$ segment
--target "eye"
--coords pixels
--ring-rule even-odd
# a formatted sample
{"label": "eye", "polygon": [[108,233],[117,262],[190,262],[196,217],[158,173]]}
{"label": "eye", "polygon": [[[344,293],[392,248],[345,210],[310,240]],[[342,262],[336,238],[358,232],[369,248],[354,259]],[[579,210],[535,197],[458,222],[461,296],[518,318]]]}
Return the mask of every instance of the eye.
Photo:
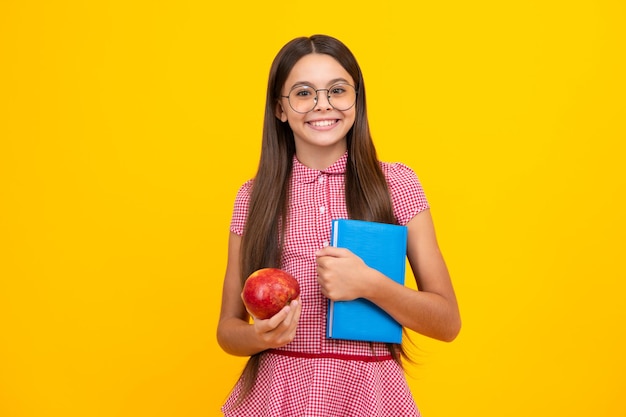
{"label": "eye", "polygon": [[291,93],[292,97],[303,98],[307,98],[313,95],[314,95],[314,91],[311,87],[305,86],[301,86],[303,87],[298,87],[293,89]]}
{"label": "eye", "polygon": [[346,87],[342,85],[335,85],[329,89],[329,94],[334,96],[341,95],[345,93],[346,93]]}

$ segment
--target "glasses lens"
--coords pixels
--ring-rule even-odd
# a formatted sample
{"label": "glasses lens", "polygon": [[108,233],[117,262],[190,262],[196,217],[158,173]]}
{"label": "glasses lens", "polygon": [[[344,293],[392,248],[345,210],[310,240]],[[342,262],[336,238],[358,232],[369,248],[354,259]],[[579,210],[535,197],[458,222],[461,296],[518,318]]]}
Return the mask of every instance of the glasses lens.
{"label": "glasses lens", "polygon": [[356,99],[356,93],[355,88],[348,84],[336,84],[329,88],[328,92],[329,100],[330,104],[336,109],[341,111],[350,109],[355,103]]}
{"label": "glasses lens", "polygon": [[316,104],[316,90],[309,86],[297,86],[292,89],[289,94],[289,102],[291,106],[296,112],[305,113],[312,111]]}

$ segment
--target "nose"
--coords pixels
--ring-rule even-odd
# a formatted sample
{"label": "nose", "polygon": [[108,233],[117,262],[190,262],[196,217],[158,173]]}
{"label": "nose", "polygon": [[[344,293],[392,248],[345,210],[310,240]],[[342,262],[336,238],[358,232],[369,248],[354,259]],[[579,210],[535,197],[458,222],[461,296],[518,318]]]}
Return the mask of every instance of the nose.
{"label": "nose", "polygon": [[321,89],[316,91],[316,103],[314,109],[314,110],[319,111],[324,110],[324,109],[328,110],[332,109],[332,105],[330,103],[328,95],[328,90],[326,89]]}

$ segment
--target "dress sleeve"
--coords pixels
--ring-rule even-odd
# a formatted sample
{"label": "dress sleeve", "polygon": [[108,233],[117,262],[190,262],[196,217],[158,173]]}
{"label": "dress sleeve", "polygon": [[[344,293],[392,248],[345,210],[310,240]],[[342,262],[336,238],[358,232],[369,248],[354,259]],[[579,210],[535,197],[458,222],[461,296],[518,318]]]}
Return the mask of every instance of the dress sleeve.
{"label": "dress sleeve", "polygon": [[252,185],[252,180],[249,180],[241,186],[235,199],[234,207],[230,225],[230,231],[240,236],[243,235],[247,218]]}
{"label": "dress sleeve", "polygon": [[392,199],[394,214],[397,220],[400,225],[406,225],[414,216],[430,207],[421,184],[415,172],[409,167],[401,163],[390,163],[388,164],[383,164],[383,171],[386,177]]}

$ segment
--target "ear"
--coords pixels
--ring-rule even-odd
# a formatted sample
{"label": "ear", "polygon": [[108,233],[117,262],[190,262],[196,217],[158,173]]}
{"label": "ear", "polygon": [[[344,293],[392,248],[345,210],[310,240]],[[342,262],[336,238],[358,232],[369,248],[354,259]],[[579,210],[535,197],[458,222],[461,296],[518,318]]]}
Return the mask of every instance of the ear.
{"label": "ear", "polygon": [[276,118],[277,118],[283,122],[286,122],[287,120],[287,116],[282,105],[282,103],[278,102],[276,104],[275,110],[275,114]]}

